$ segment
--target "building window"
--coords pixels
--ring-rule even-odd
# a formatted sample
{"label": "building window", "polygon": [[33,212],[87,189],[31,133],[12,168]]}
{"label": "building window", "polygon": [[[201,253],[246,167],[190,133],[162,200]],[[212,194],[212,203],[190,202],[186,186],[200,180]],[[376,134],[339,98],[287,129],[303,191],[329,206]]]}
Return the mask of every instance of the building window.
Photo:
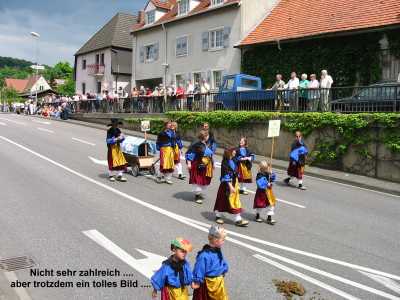
{"label": "building window", "polygon": [[101,65],[104,65],[104,53],[102,53],[101,56],[101,60],[100,61]]}
{"label": "building window", "polygon": [[202,82],[202,73],[198,72],[194,72],[196,73],[193,73],[193,81],[196,85],[196,83],[201,84]]}
{"label": "building window", "polygon": [[152,44],[152,45],[145,46],[145,58],[146,62],[151,62],[157,60],[156,55],[156,44]]}
{"label": "building window", "polygon": [[212,0],[212,6],[215,6],[220,5],[224,3],[224,0]]}
{"label": "building window", "polygon": [[156,11],[154,10],[150,11],[149,10],[146,14],[147,18],[147,22],[145,23],[150,24],[151,24],[155,22],[155,15]]}
{"label": "building window", "polygon": [[98,81],[97,84],[97,93],[100,94],[101,92],[101,81]]}
{"label": "building window", "polygon": [[94,62],[98,65],[100,61],[100,55],[98,54],[96,54],[96,62]]}
{"label": "building window", "polygon": [[86,60],[83,60],[82,63],[82,69],[85,70],[86,68]]}
{"label": "building window", "polygon": [[84,83],[82,83],[82,94],[86,94],[86,84]]}
{"label": "building window", "polygon": [[180,15],[184,15],[188,13],[189,11],[189,0],[181,0],[179,3],[179,10],[178,14]]}
{"label": "building window", "polygon": [[176,81],[176,87],[178,87],[182,86],[184,89],[185,85],[185,79],[183,74],[177,74],[175,80],[176,78],[175,83]]}
{"label": "building window", "polygon": [[222,71],[213,71],[213,88],[217,89],[221,86],[222,82]]}
{"label": "building window", "polygon": [[180,37],[176,39],[176,55],[177,57],[186,56],[188,55],[188,37],[186,36],[182,37]]}
{"label": "building window", "polygon": [[224,47],[224,31],[223,29],[220,29],[216,30],[210,31],[209,36],[209,49],[212,50],[220,49]]}

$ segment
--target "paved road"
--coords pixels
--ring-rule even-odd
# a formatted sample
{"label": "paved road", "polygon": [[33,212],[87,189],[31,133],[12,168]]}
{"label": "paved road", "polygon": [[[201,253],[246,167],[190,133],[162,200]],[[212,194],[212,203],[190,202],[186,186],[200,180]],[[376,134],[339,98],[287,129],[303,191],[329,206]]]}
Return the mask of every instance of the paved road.
{"label": "paved road", "polygon": [[[99,269],[118,269],[121,273],[119,277],[60,277],[54,276],[32,277],[28,269],[0,273],[0,299],[150,299],[149,272],[164,257],[169,255],[168,242],[177,235],[189,238],[197,251],[205,243],[207,228],[215,219],[211,212],[218,187],[216,177],[209,189],[205,203],[199,206],[192,201],[191,187],[186,182],[175,179],[175,185],[156,184],[152,178],[144,176],[136,178],[128,176],[128,183],[109,183],[105,175],[105,131],[54,121],[0,113],[0,186],[1,190],[0,243],[0,258],[27,256],[34,259],[36,269],[72,270]],[[230,236],[223,249],[231,268],[226,278],[231,299],[282,299],[272,283],[272,279],[289,279],[301,282],[307,290],[306,299],[363,299],[400,299],[400,197],[306,177],[307,192],[277,184],[274,191],[279,199],[276,218],[278,222],[274,227],[253,222],[254,214],[252,210],[253,195],[243,196],[242,201],[246,209],[244,216],[252,221],[248,228],[236,228],[228,217],[225,223]],[[89,281],[114,281],[119,283],[121,279],[138,281],[138,288],[30,288],[9,290],[9,282],[17,279],[21,281]],[[191,253],[188,260],[194,263],[195,253]],[[278,171],[279,180],[284,178],[284,173]]]}

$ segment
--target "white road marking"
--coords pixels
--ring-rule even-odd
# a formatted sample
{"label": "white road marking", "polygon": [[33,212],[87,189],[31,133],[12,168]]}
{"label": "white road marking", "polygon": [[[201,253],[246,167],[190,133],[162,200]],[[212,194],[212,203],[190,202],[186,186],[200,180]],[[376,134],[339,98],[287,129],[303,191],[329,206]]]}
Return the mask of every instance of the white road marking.
{"label": "white road marking", "polygon": [[273,266],[291,274],[301,278],[303,280],[305,280],[313,284],[321,287],[325,289],[346,299],[353,300],[359,300],[359,298],[353,296],[332,286],[331,286],[311,277],[303,273],[297,271],[265,257],[257,254],[252,256]]}
{"label": "white road marking", "polygon": [[2,122],[0,122],[0,125],[5,126],[7,126],[7,124]]}
{"label": "white road marking", "polygon": [[90,145],[92,146],[96,146],[96,144],[89,142],[88,142],[84,140],[79,139],[74,137],[72,137],[72,140],[80,142],[84,144]]}
{"label": "white road marking", "polygon": [[156,270],[161,266],[162,262],[167,258],[153,253],[138,249],[135,249],[147,258],[140,259],[136,259],[106,237],[102,234],[96,230],[89,230],[87,231],[83,231],[83,235],[84,234],[91,239],[114,255],[146,277],[150,279],[153,275]]}
{"label": "white road marking", "polygon": [[43,121],[32,119],[33,122],[42,124],[46,125],[50,125],[51,123],[47,121]]}
{"label": "white road marking", "polygon": [[107,160],[101,160],[94,158],[90,156],[87,157],[93,162],[93,163],[104,166],[108,166],[108,164]]}
{"label": "white road marking", "polygon": [[[173,219],[177,221],[207,233],[209,225],[198,225],[199,222],[183,216],[174,213],[129,195],[91,178],[65,166],[45,156],[17,143],[5,137],[0,136],[1,139],[22,149],[66,171],[122,197]],[[257,247],[253,246],[232,238],[228,237],[227,240],[233,243],[249,249],[253,251],[258,252],[277,259],[282,260],[323,275],[334,279],[360,288],[389,299],[399,299],[392,295],[386,293],[349,280],[311,267]],[[249,240],[256,240],[267,245],[273,245],[277,248],[280,248],[291,252],[296,253],[326,261],[358,270],[363,270],[375,274],[382,275],[389,278],[396,279],[400,279],[400,276],[395,275],[365,267],[340,261],[326,257],[276,244],[249,237],[236,233],[234,235],[243,237]]]}
{"label": "white road marking", "polygon": [[47,129],[39,127],[36,128],[41,131],[50,133],[54,133],[54,131]]}
{"label": "white road marking", "polygon": [[0,117],[0,119],[6,121],[16,124],[26,126],[26,123],[13,120],[12,120],[5,118]]}
{"label": "white road marking", "polygon": [[[300,208],[301,208],[305,209],[306,207],[302,205],[298,204],[285,200],[277,198],[276,200],[279,202],[280,202],[293,206]],[[257,193],[251,190],[248,190],[246,191],[252,194],[256,194]]]}
{"label": "white road marking", "polygon": [[397,293],[398,294],[400,294],[400,284],[387,277],[381,276],[375,274],[371,274],[367,272],[359,271],[359,272],[377,282],[381,284],[387,288]]}

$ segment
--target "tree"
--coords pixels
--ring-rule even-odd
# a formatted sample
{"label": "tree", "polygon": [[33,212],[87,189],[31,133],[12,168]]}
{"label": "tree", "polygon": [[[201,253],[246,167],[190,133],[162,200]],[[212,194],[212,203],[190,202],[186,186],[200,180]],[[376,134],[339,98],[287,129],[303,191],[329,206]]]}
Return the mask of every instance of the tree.
{"label": "tree", "polygon": [[73,96],[75,93],[75,82],[73,79],[73,75],[71,74],[69,78],[67,78],[64,84],[57,87],[57,92],[62,95],[69,96]]}

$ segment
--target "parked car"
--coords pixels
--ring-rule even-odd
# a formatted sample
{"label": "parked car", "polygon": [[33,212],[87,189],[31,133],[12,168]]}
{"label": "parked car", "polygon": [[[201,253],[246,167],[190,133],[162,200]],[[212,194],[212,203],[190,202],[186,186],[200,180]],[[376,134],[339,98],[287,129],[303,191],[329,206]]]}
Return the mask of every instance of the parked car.
{"label": "parked car", "polygon": [[400,82],[385,82],[375,84],[365,87],[360,87],[353,91],[353,96],[341,98],[331,101],[332,111],[346,112],[359,111],[371,112],[376,111],[400,111]]}
{"label": "parked car", "polygon": [[275,101],[275,91],[267,91],[262,89],[262,83],[259,77],[243,74],[234,74],[232,75],[223,76],[223,82],[217,94],[214,99],[216,103],[216,109],[223,109],[236,110],[240,109],[255,110],[273,108]]}

